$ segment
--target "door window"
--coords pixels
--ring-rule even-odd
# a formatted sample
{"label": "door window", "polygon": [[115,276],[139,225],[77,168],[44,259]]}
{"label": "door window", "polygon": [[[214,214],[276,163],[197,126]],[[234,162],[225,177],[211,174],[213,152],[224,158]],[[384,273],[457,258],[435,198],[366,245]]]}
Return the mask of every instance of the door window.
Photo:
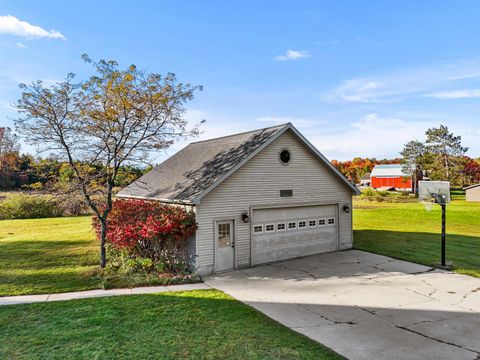
{"label": "door window", "polygon": [[231,236],[231,228],[230,223],[220,223],[222,224],[218,224],[218,247],[223,247],[230,246],[232,245]]}

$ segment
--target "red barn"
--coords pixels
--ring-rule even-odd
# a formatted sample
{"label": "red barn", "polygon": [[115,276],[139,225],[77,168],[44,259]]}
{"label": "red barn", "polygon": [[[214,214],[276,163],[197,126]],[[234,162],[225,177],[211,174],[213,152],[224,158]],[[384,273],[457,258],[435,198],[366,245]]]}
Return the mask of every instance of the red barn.
{"label": "red barn", "polygon": [[389,187],[394,188],[398,190],[412,190],[412,178],[411,174],[405,174],[402,170],[402,166],[399,164],[387,164],[385,165],[376,165],[372,171],[370,177],[370,186],[375,189],[383,187]]}

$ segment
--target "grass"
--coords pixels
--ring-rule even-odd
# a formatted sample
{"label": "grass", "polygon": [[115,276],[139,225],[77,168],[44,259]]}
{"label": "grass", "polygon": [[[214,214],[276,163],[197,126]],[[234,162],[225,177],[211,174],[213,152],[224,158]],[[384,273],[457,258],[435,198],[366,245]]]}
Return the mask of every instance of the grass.
{"label": "grass", "polygon": [[[100,274],[98,266],[98,257],[99,249],[90,225],[90,217],[13,220],[0,221],[0,296],[53,293],[101,288],[105,285],[105,281]],[[427,212],[422,205],[416,202],[399,203],[354,201],[354,246],[359,249],[432,266],[439,262],[440,246],[440,207],[434,205],[431,212]],[[480,203],[466,202],[460,193],[453,193],[453,200],[447,209],[447,260],[452,261],[456,271],[474,276],[480,277]],[[132,278],[111,282],[114,286],[126,286],[141,285],[145,283],[153,284],[153,280]]]}
{"label": "grass", "polygon": [[220,291],[212,290],[193,291],[79,300],[62,302],[7,306],[0,310],[0,359],[146,359],[150,358],[179,359],[342,359],[339,355],[311,340],[279,324],[252,308],[233,299]]}
{"label": "grass", "polygon": [[64,292],[99,288],[101,284],[101,278],[98,271],[99,249],[90,225],[91,217],[57,218],[17,220],[8,220],[0,221],[0,296]]}
{"label": "grass", "polygon": [[101,272],[99,266],[99,246],[92,231],[91,222],[91,217],[65,217],[57,218],[0,221],[0,296],[53,293],[103,288],[128,288],[140,286],[166,285],[199,282],[200,278],[194,275],[176,276],[169,275],[159,276],[140,273],[126,274],[109,271]]}
{"label": "grass", "polygon": [[[416,203],[382,203],[355,201],[353,214],[354,222],[354,247],[359,249],[431,266],[440,262],[441,207],[433,204],[432,210],[428,213],[422,204]],[[447,207],[447,240],[446,253],[447,261],[453,262],[454,270],[457,272],[480,277],[480,203],[466,202],[461,194],[454,193],[452,202]]]}

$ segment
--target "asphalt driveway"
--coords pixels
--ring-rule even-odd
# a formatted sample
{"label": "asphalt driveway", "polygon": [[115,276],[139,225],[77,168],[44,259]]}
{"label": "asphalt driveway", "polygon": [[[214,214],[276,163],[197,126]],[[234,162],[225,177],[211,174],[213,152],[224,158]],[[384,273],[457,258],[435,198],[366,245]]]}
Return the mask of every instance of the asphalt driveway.
{"label": "asphalt driveway", "polygon": [[205,279],[208,285],[217,288],[250,305],[283,324],[329,347],[350,359],[480,359],[480,279],[433,269],[423,266],[361,251],[351,251],[313,256],[218,275]]}

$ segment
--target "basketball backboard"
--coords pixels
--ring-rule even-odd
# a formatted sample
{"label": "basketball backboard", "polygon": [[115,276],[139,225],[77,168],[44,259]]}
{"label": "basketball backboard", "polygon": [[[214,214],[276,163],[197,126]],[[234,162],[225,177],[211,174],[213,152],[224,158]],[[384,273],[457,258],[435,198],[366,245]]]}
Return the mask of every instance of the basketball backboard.
{"label": "basketball backboard", "polygon": [[442,205],[449,204],[451,200],[450,193],[450,183],[447,181],[419,181],[418,186],[418,196],[420,202],[429,202],[436,203]]}

